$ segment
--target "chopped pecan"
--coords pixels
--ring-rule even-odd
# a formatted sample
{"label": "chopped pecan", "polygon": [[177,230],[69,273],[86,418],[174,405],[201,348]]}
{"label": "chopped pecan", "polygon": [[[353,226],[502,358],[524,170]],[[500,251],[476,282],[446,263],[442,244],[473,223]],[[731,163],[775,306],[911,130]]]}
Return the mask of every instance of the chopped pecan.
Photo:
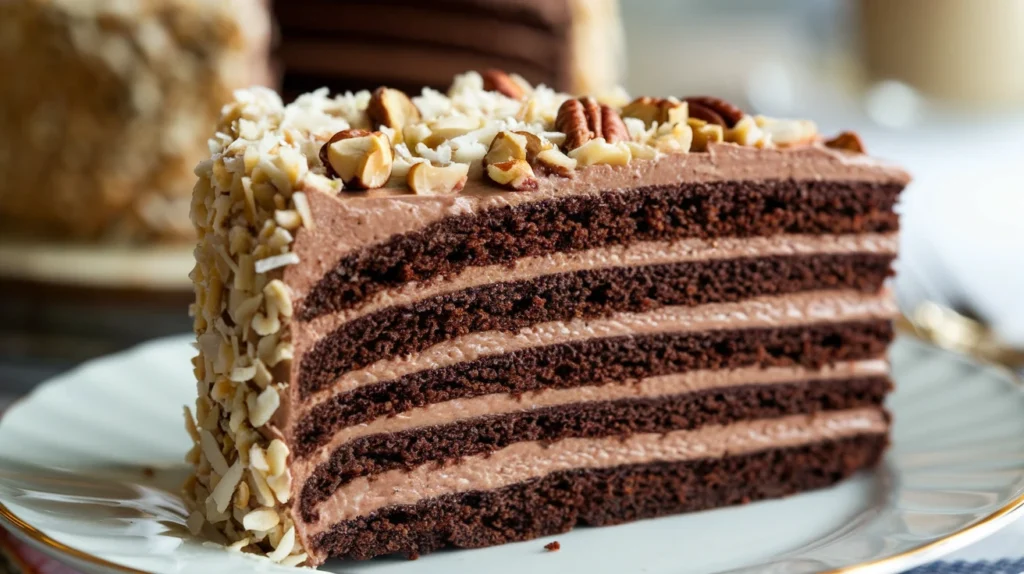
{"label": "chopped pecan", "polygon": [[689,117],[702,120],[711,124],[715,124],[732,129],[745,115],[737,106],[719,98],[703,96],[704,97],[688,97],[683,100],[687,102],[689,109]]}
{"label": "chopped pecan", "polygon": [[563,147],[567,152],[579,147],[596,138],[604,138],[607,143],[615,143],[629,140],[629,133],[619,114],[609,106],[600,104],[592,98],[579,98],[565,101],[556,114],[555,130],[567,134]]}
{"label": "chopped pecan", "polygon": [[825,141],[825,146],[835,149],[845,150],[862,154],[866,153],[866,149],[862,139],[856,132],[847,131],[841,133],[835,137]]}
{"label": "chopped pecan", "polygon": [[521,99],[525,97],[526,93],[522,86],[513,79],[509,74],[502,70],[492,68],[481,73],[483,80],[483,88],[487,91],[496,91],[510,98],[517,99]]}

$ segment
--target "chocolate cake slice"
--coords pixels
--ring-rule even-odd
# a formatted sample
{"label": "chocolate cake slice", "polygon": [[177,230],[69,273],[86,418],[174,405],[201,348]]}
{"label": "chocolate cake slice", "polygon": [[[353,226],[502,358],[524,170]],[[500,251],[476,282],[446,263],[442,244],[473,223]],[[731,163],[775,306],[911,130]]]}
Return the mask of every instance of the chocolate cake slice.
{"label": "chocolate cake slice", "polygon": [[207,160],[198,166],[192,216],[200,237],[195,272],[197,411],[187,414],[196,472],[185,486],[192,530],[285,564],[317,565],[329,557],[360,559],[395,553],[413,556],[444,547],[480,547],[553,534],[581,525],[603,525],[776,497],[827,486],[881,460],[890,423],[882,403],[891,386],[885,354],[896,309],[884,285],[895,255],[898,220],[893,208],[909,177],[899,169],[868,157],[854,133],[825,141],[810,122],[753,117],[716,98],[640,98],[619,109],[591,98],[577,99],[506,76],[459,75],[446,95],[427,88],[416,98],[391,88],[332,97],[315,91],[286,106],[268,90],[241,91],[225,109]]}

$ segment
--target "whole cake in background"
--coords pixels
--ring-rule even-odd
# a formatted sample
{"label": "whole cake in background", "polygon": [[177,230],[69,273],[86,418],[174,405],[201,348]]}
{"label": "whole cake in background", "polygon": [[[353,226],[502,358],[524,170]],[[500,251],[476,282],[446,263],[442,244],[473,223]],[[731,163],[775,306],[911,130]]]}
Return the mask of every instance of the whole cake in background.
{"label": "whole cake in background", "polygon": [[271,82],[268,63],[271,33],[269,9],[263,0],[14,0],[0,3],[0,70],[6,79],[0,94],[0,225],[5,236],[58,239],[135,241],[188,239],[195,236],[187,216],[197,162],[209,153],[205,140],[234,89]]}
{"label": "whole cake in background", "polygon": [[207,160],[200,164],[192,214],[199,238],[194,269],[197,409],[186,415],[195,473],[185,485],[191,531],[286,564],[318,565],[330,556],[357,559],[396,553],[414,556],[448,546],[482,547],[562,532],[579,525],[601,525],[741,503],[824,487],[878,463],[888,443],[889,417],[882,404],[891,386],[886,355],[896,308],[885,286],[897,245],[895,203],[909,176],[897,168],[867,156],[856,133],[824,140],[810,121],[753,117],[717,98],[639,98],[620,106],[531,86],[524,79],[494,71],[459,75],[446,93],[426,89],[417,95],[390,88],[331,97],[321,90],[286,105],[270,90],[241,91],[222,117]]}
{"label": "whole cake in background", "polygon": [[427,2],[411,0],[277,0],[274,5],[281,37],[278,53],[284,72],[283,85],[285,99],[326,86],[333,92],[356,91],[386,85],[415,94],[424,86],[444,90],[455,74],[467,70],[502,69],[526,78],[529,82],[575,93],[593,93],[612,88],[618,83],[623,47],[617,0],[438,0]]}

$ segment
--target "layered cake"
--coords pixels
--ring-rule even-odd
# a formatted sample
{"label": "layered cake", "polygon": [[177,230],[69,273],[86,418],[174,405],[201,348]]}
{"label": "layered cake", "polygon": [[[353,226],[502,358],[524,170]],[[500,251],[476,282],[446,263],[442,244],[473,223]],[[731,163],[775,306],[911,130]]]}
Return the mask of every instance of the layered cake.
{"label": "layered cake", "polygon": [[192,531],[287,564],[317,565],[329,557],[360,559],[395,553],[413,556],[444,547],[482,547],[562,532],[579,525],[606,525],[775,497],[827,486],[880,461],[890,424],[882,403],[890,387],[885,350],[892,337],[893,301],[883,285],[895,255],[898,220],[893,208],[909,177],[899,169],[867,156],[856,133],[822,139],[811,122],[754,117],[715,98],[638,98],[619,108],[590,97],[576,98],[506,76],[488,84],[478,73],[466,73],[444,93],[428,89],[412,96],[392,88],[329,97],[324,90],[302,96],[287,106],[270,90],[243,91],[225,108],[207,160],[200,164],[191,214],[200,238],[194,267],[197,411],[187,414],[195,473],[185,486]]}
{"label": "layered cake", "polygon": [[277,0],[273,5],[281,36],[277,52],[283,72],[283,87],[286,101],[303,92],[326,86],[335,91],[371,89],[383,84],[415,94],[424,86],[445,90],[453,75],[467,69],[483,70],[496,68],[523,76],[529,81],[576,93],[591,93],[613,87],[618,79],[622,54],[622,33],[617,0],[437,0],[430,2],[410,0]]}
{"label": "layered cake", "polygon": [[0,69],[7,80],[0,92],[0,226],[3,237],[115,242],[192,241],[193,232],[188,213],[196,163],[210,154],[205,143],[222,107],[236,89],[270,82],[269,57],[271,26],[269,8],[264,0],[19,0],[0,3]]}

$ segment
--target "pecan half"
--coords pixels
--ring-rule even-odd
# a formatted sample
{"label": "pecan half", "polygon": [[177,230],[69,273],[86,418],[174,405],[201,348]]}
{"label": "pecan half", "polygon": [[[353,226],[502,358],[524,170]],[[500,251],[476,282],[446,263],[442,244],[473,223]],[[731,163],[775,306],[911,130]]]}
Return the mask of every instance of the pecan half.
{"label": "pecan half", "polygon": [[862,139],[856,132],[847,131],[841,133],[835,137],[824,142],[825,146],[830,148],[844,150],[862,154],[866,153],[866,149]]}
{"label": "pecan half", "polygon": [[724,127],[733,128],[745,115],[743,111],[734,105],[720,98],[702,96],[700,97],[688,97],[683,99],[688,103],[689,111],[689,117],[701,120]]}
{"label": "pecan half", "polygon": [[481,73],[483,80],[483,88],[487,91],[496,91],[510,98],[517,99],[522,99],[526,94],[522,86],[517,83],[509,74],[502,70],[492,68]]}
{"label": "pecan half", "polygon": [[609,106],[600,104],[592,98],[584,98],[568,100],[562,104],[557,113],[555,123],[555,130],[567,134],[563,147],[567,152],[579,147],[596,138],[603,138],[609,143],[629,140],[629,133],[619,114]]}

